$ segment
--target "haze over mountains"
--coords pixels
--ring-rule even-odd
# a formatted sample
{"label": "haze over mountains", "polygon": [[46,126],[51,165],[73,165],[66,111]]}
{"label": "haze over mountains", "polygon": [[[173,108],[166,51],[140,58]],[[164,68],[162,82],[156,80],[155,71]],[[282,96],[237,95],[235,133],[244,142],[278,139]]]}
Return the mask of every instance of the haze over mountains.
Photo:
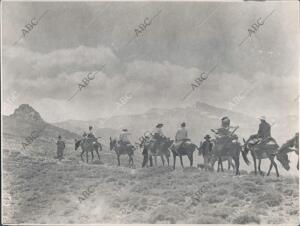
{"label": "haze over mountains", "polygon": [[[218,128],[220,125],[220,119],[225,115],[230,117],[232,126],[240,126],[236,133],[240,136],[246,138],[251,134],[256,133],[258,128],[259,120],[247,115],[212,106],[205,103],[197,102],[195,106],[166,109],[153,108],[147,111],[143,114],[114,116],[104,120],[103,118],[90,121],[70,120],[54,123],[54,125],[81,135],[83,132],[88,130],[88,126],[90,125],[94,126],[95,134],[108,140],[109,136],[117,136],[122,128],[127,128],[132,134],[133,140],[140,136],[146,131],[152,131],[157,123],[163,123],[164,125],[163,130],[166,135],[173,138],[181,122],[186,122],[189,133],[189,136],[194,142],[199,143],[207,133],[214,135],[209,131],[213,128]],[[290,116],[278,119],[273,118],[268,120],[270,124],[273,124],[272,133],[275,138],[280,142],[283,142],[293,136],[297,129],[298,121],[297,116]]]}

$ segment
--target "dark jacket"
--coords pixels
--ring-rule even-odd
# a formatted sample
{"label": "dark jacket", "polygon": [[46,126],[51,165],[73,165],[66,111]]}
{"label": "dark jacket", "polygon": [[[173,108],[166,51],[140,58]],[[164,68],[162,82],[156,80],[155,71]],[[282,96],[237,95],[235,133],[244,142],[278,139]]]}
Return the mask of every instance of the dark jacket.
{"label": "dark jacket", "polygon": [[209,154],[212,150],[212,143],[209,141],[205,140],[200,147],[200,151],[201,149],[204,156],[205,155]]}
{"label": "dark jacket", "polygon": [[270,137],[271,137],[271,128],[270,124],[264,121],[262,121],[259,126],[258,135],[258,137],[264,139]]}

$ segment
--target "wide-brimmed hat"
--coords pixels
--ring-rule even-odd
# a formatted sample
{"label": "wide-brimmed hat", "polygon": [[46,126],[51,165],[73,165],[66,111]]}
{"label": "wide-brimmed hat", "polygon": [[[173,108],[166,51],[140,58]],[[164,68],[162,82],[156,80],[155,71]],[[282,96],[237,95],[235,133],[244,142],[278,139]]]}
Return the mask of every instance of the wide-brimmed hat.
{"label": "wide-brimmed hat", "polygon": [[186,125],[186,123],[184,121],[182,124],[181,122],[181,127],[185,127]]}
{"label": "wide-brimmed hat", "polygon": [[61,139],[61,135],[59,135],[58,138]]}
{"label": "wide-brimmed hat", "polygon": [[210,139],[211,138],[208,134],[203,138],[206,139]]}
{"label": "wide-brimmed hat", "polygon": [[266,117],[264,116],[260,116],[259,119],[262,120],[266,121]]}
{"label": "wide-brimmed hat", "polygon": [[121,130],[125,132],[129,131],[125,128],[123,129]]}
{"label": "wide-brimmed hat", "polygon": [[92,129],[94,127],[90,126],[89,125],[89,129]]}
{"label": "wide-brimmed hat", "polygon": [[164,126],[162,125],[164,124],[160,123],[155,126],[158,128],[160,128]]}

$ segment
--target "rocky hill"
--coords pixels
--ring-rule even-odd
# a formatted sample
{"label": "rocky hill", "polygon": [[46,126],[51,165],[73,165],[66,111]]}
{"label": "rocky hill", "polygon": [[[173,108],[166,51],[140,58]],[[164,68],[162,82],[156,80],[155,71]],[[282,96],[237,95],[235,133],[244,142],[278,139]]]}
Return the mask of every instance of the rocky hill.
{"label": "rocky hill", "polygon": [[32,151],[32,154],[49,154],[49,150],[54,150],[56,149],[55,145],[58,135],[61,135],[66,142],[66,143],[74,146],[74,139],[79,137],[77,134],[64,129],[58,127],[44,121],[40,114],[29,105],[27,104],[21,104],[14,112],[14,113],[8,116],[3,116],[3,135],[4,139],[3,143],[5,148],[17,150],[23,150],[22,143],[26,143],[26,138],[30,137],[34,137],[32,143],[26,148],[28,152]]}

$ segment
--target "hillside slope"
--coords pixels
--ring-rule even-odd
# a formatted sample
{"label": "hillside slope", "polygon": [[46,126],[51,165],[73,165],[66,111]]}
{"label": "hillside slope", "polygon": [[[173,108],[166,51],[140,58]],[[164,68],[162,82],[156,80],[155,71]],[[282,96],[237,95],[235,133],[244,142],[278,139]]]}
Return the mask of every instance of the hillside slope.
{"label": "hillside slope", "polygon": [[[122,167],[117,167],[114,153],[107,151],[101,152],[101,162],[97,161],[92,164],[87,164],[79,161],[78,152],[76,158],[68,152],[65,160],[60,162],[46,158],[25,155],[21,152],[4,150],[4,223],[48,223],[66,224],[79,223],[83,224],[92,223],[189,223],[197,224],[238,223],[298,224],[299,211],[299,194],[298,189],[299,181],[297,177],[282,177],[278,178],[273,174],[268,177],[255,176],[242,171],[242,175],[237,177],[230,170],[223,173],[201,171],[196,168],[185,168],[177,167],[174,172],[170,167],[144,168],[131,169],[124,167],[127,163],[127,157],[121,157]],[[136,166],[139,167],[140,162],[135,155]]]}

